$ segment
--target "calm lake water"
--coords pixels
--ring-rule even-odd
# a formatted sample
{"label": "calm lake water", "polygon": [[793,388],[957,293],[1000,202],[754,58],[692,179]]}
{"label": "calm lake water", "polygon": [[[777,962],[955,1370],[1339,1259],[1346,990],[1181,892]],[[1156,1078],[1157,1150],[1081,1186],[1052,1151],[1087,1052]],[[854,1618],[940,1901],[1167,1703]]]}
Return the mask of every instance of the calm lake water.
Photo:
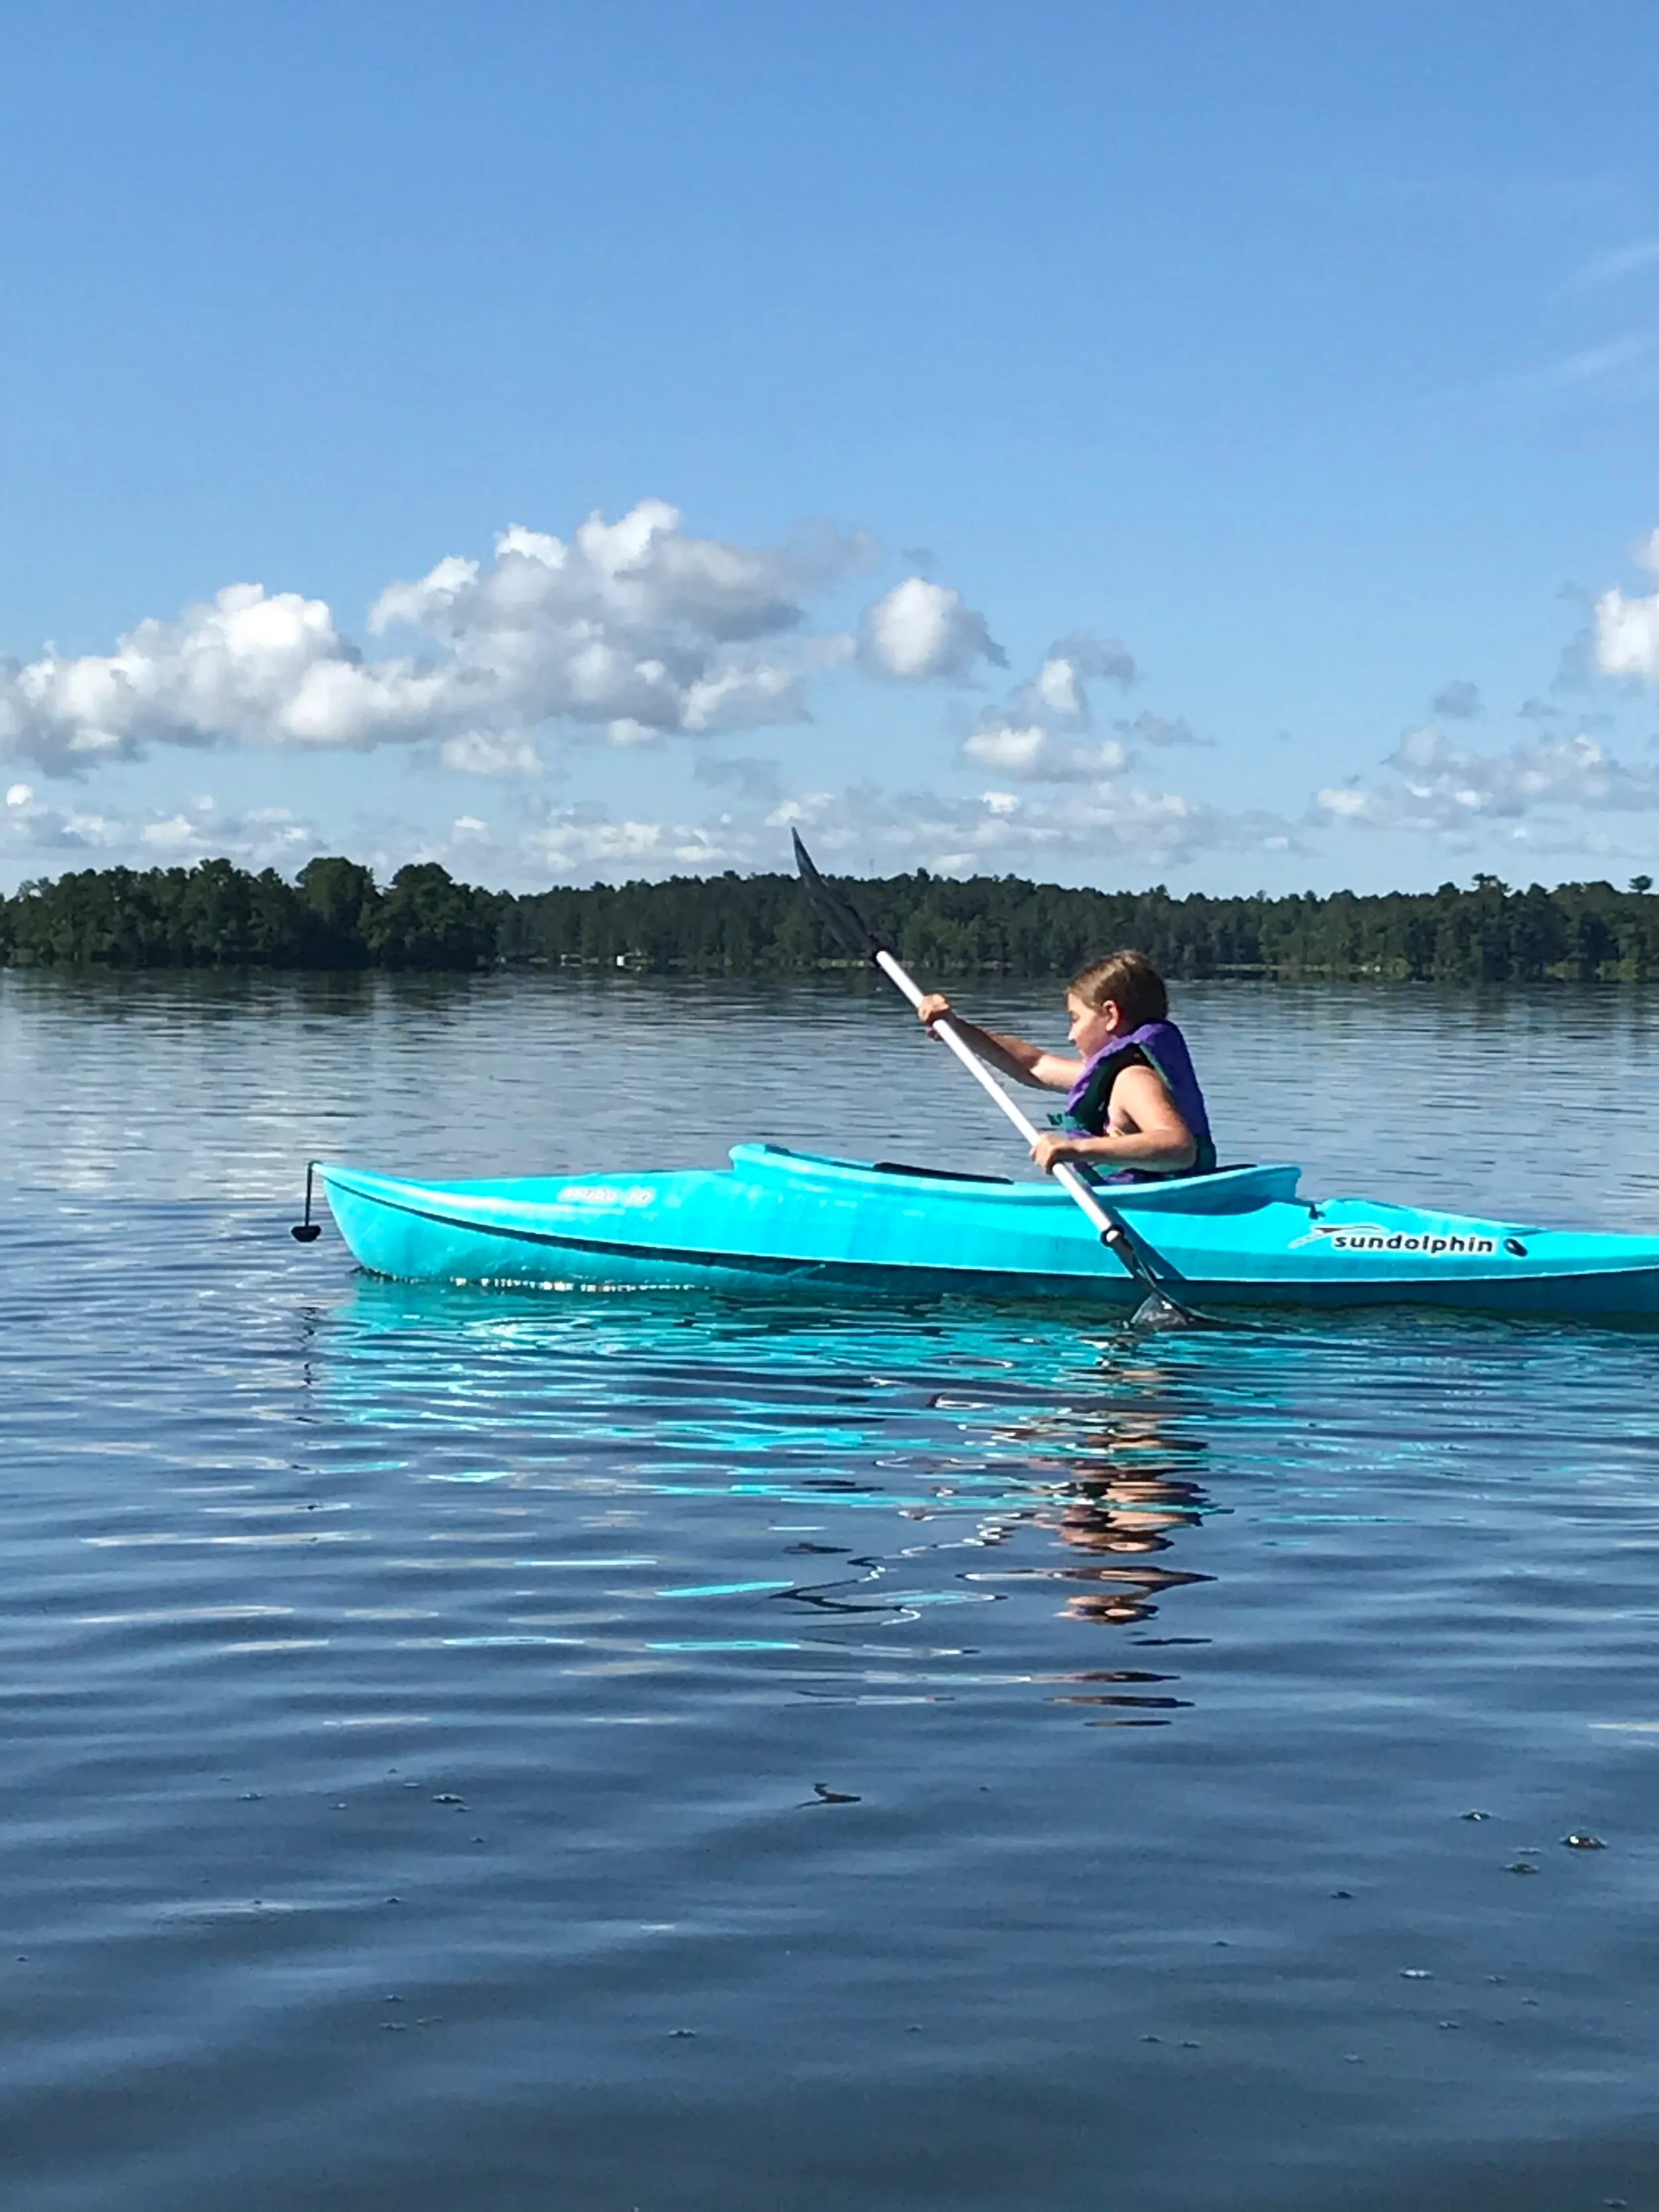
{"label": "calm lake water", "polygon": [[[304,1249],[289,1239],[307,1156],[477,1174],[715,1161],[740,1138],[1006,1170],[1003,1130],[946,1057],[856,979],[795,990],[605,980],[216,981],[0,978],[7,1787],[0,1811],[0,2202],[45,2212],[1088,2212],[1659,2206],[1652,1994],[1659,1942],[1659,1334],[1391,1313],[1146,1340],[1047,1310],[458,1294],[361,1279],[332,1231]],[[1180,994],[1229,1158],[1301,1158],[1310,1189],[1416,1197],[1506,1215],[1659,1231],[1659,999],[1631,991],[1498,995],[1215,985]],[[1060,1033],[1029,987],[984,987],[963,1003],[1004,1024]]]}

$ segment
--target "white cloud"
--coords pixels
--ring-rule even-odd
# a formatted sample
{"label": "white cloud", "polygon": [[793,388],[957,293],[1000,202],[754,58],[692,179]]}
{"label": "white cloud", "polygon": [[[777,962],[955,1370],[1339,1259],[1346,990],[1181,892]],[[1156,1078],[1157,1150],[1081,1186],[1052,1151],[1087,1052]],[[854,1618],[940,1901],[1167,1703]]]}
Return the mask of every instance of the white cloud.
{"label": "white cloud", "polygon": [[605,735],[606,742],[617,748],[624,750],[654,745],[660,742],[663,732],[630,716],[615,718],[605,726]]}
{"label": "white cloud", "polygon": [[[1034,678],[1014,687],[1003,707],[987,709],[961,744],[962,757],[975,767],[1024,783],[1097,784],[1122,774],[1132,756],[1120,738],[1090,741],[1094,719],[1089,683],[1102,678],[1126,687],[1138,679],[1134,661],[1121,643],[1081,633],[1052,644]],[[1145,713],[1115,725],[1121,735],[1158,745],[1200,743],[1185,722]]]}
{"label": "white cloud", "polygon": [[1080,632],[1052,643],[1035,678],[1013,691],[1007,711],[1011,719],[1087,724],[1093,719],[1087,684],[1093,679],[1106,679],[1127,689],[1137,680],[1138,672],[1132,656],[1120,642]]}
{"label": "white cloud", "polygon": [[729,665],[688,684],[678,726],[690,732],[702,733],[769,726],[801,719],[805,712],[799,672],[776,666]]}
{"label": "white cloud", "polygon": [[1023,781],[1092,783],[1119,774],[1128,763],[1124,746],[1111,739],[1097,744],[1075,744],[1036,724],[1017,726],[999,720],[988,720],[975,729],[963,743],[963,754],[978,767]]}
{"label": "white cloud", "polygon": [[1634,555],[1637,563],[1656,578],[1656,591],[1644,596],[1628,597],[1614,587],[1598,597],[1594,610],[1595,653],[1598,666],[1606,674],[1637,676],[1659,683],[1659,532],[1656,528]]}
{"label": "white cloud", "polygon": [[1080,631],[1052,643],[1034,687],[1044,703],[1057,710],[1087,714],[1087,702],[1081,686],[1089,679],[1104,679],[1127,690],[1138,680],[1139,671],[1133,657],[1121,641]]}
{"label": "white cloud", "polygon": [[210,794],[193,797],[172,806],[126,812],[87,806],[61,806],[40,799],[27,783],[9,789],[5,813],[0,816],[0,857],[27,873],[34,858],[51,863],[52,873],[79,866],[189,865],[210,857],[227,857],[253,869],[274,866],[287,873],[325,847],[313,825],[284,808],[222,809]]}
{"label": "white cloud", "polygon": [[732,807],[702,818],[550,801],[531,788],[501,813],[465,811],[435,830],[388,818],[320,836],[313,825],[283,809],[228,811],[206,795],[134,812],[44,804],[32,794],[0,810],[0,870],[12,880],[84,866],[186,865],[220,854],[252,869],[273,865],[289,876],[318,852],[346,850],[368,863],[383,882],[407,861],[438,860],[467,880],[527,890],[549,884],[789,868],[787,829],[799,823],[821,859],[856,869],[900,870],[924,865],[943,874],[1011,872],[1139,879],[1215,851],[1284,849],[1289,824],[1266,815],[1233,815],[1179,793],[1098,782],[1049,795],[994,786],[970,797],[872,788],[799,790],[781,798],[772,763],[704,759],[697,764],[702,780],[731,785]]}
{"label": "white cloud", "polygon": [[599,729],[702,733],[800,719],[804,671],[845,655],[845,638],[793,642],[809,595],[868,561],[868,541],[820,530],[787,547],[756,549],[685,534],[675,508],[646,499],[613,526],[592,514],[566,541],[516,526],[501,534],[491,564],[448,556],[418,580],[390,585],[371,611],[370,628],[414,627],[436,654],[368,660],[339,630],[325,601],[234,584],[171,622],[142,621],[110,654],[40,659],[0,670],[0,759],[32,760],[50,774],[74,773],[103,759],[138,757],[155,744],[349,750],[422,742],[458,748],[452,763],[481,773],[487,760],[522,773],[531,731],[556,720]]}
{"label": "white cloud", "polygon": [[753,865],[758,844],[752,821],[734,823],[729,816],[714,823],[688,823],[607,816],[597,806],[577,805],[550,810],[516,840],[516,855],[542,876],[584,879],[706,872]]}
{"label": "white cloud", "polygon": [[703,818],[610,811],[590,803],[554,804],[532,797],[510,822],[492,828],[476,816],[461,817],[436,838],[387,829],[367,854],[382,879],[408,859],[435,859],[473,880],[528,890],[555,881],[579,883],[717,872],[724,869],[789,871],[788,830],[799,825],[824,863],[883,872],[925,866],[942,874],[1008,872],[1142,877],[1219,849],[1284,849],[1287,824],[1267,816],[1234,816],[1178,794],[1115,786],[1045,797],[995,787],[963,798],[927,790],[892,793],[868,786],[841,790],[804,789],[781,799],[771,789],[769,764],[733,762],[734,807]]}
{"label": "white cloud", "polygon": [[[1659,808],[1659,769],[1626,765],[1595,730],[1611,726],[1606,714],[1579,713],[1576,726],[1565,723],[1566,708],[1554,700],[1528,699],[1518,712],[1534,733],[1497,751],[1478,751],[1455,744],[1436,720],[1407,733],[1376,782],[1328,787],[1316,794],[1315,818],[1388,829],[1455,835],[1505,822],[1524,837],[1530,820],[1582,813],[1643,812]],[[1587,678],[1593,665],[1602,675],[1659,681],[1659,529],[1633,552],[1636,563],[1656,580],[1654,592],[1630,596],[1613,587],[1595,600],[1592,632],[1577,641],[1569,658]],[[1437,715],[1472,720],[1486,713],[1480,693],[1474,683],[1462,679],[1444,686],[1433,702]]]}
{"label": "white cloud", "polygon": [[1659,805],[1659,775],[1628,769],[1589,734],[1523,741],[1494,754],[1461,750],[1434,724],[1410,732],[1384,766],[1389,774],[1382,785],[1326,787],[1316,793],[1316,806],[1326,818],[1368,827],[1453,833],[1495,821],[1511,820],[1560,807],[1637,810]]}
{"label": "white cloud", "polygon": [[1044,661],[1030,687],[1034,704],[1054,716],[1068,719],[1083,719],[1087,714],[1086,696],[1076,665],[1069,659],[1052,655]]}
{"label": "white cloud", "polygon": [[1286,823],[1264,814],[1234,815],[1180,794],[1109,782],[1049,798],[994,788],[967,799],[925,792],[888,795],[868,788],[800,794],[774,811],[763,827],[769,839],[764,866],[775,865],[782,831],[799,825],[820,861],[843,858],[852,865],[912,868],[920,861],[941,873],[1097,870],[1137,875],[1179,865],[1206,853],[1223,849],[1260,849],[1285,835]]}
{"label": "white cloud", "polygon": [[862,625],[860,657],[871,672],[896,680],[958,679],[968,676],[981,658],[1000,667],[1006,658],[991,637],[984,617],[969,608],[958,592],[912,574],[866,609]]}
{"label": "white cloud", "polygon": [[[1139,678],[1121,642],[1083,632],[1054,641],[1032,673],[980,714],[960,708],[958,757],[977,795],[799,789],[778,762],[726,755],[707,739],[800,718],[807,682],[855,657],[866,670],[902,682],[964,678],[1004,657],[961,593],[913,574],[867,609],[858,634],[807,629],[811,601],[867,559],[866,541],[824,532],[775,548],[690,537],[673,508],[645,500],[613,525],[593,514],[563,540],[514,526],[484,562],[453,556],[380,593],[369,626],[387,637],[383,658],[368,659],[321,600],[238,584],[169,622],[142,622],[109,653],[0,665],[0,767],[15,763],[0,817],[0,851],[21,868],[228,857],[290,869],[323,848],[358,852],[384,874],[410,859],[437,859],[481,880],[514,884],[779,866],[787,823],[800,820],[843,865],[1129,874],[1179,866],[1207,851],[1285,850],[1291,824],[1158,788],[1173,749],[1208,744],[1180,716],[1097,713],[1103,684],[1127,690]],[[1435,696],[1436,720],[1408,734],[1376,775],[1320,791],[1308,818],[1446,836],[1493,825],[1594,841],[1588,817],[1659,808],[1659,757],[1629,766],[1589,713],[1528,704],[1536,727],[1507,749],[1475,750],[1466,741],[1485,706],[1474,683],[1459,678]],[[430,829],[390,818],[315,829],[284,808],[233,811],[203,795],[135,811],[43,801],[44,780],[164,747],[367,751],[389,744],[475,783],[431,805]],[[1654,588],[1604,592],[1578,647],[1583,673],[1659,683],[1659,530],[1636,556]],[[556,802],[558,739],[615,748],[605,774],[629,798],[617,810]],[[693,738],[691,777],[713,789],[678,799],[664,749],[673,737]],[[515,781],[494,811],[483,782]]]}
{"label": "white cloud", "polygon": [[147,619],[121,640],[114,654],[62,658],[52,655],[0,672],[0,756],[33,759],[50,773],[68,772],[105,759],[135,757],[157,743],[197,745],[260,741],[277,744],[374,743],[383,734],[419,734],[433,708],[438,679],[399,662],[367,670],[337,631],[326,604],[293,593],[268,594],[258,585],[235,585],[170,623]]}
{"label": "white cloud", "polygon": [[483,775],[518,775],[533,776],[542,774],[544,765],[541,755],[529,737],[514,733],[498,735],[477,731],[444,740],[439,752],[442,766],[453,771]]}

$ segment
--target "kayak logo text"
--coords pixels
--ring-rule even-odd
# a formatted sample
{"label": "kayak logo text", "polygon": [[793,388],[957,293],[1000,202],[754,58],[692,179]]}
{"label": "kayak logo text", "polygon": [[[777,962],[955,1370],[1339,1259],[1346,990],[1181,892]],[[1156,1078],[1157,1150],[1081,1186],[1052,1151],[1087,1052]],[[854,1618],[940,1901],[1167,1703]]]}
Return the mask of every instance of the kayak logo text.
{"label": "kayak logo text", "polygon": [[1314,1244],[1323,1249],[1344,1252],[1380,1252],[1409,1254],[1431,1257],[1495,1255],[1498,1246],[1496,1238],[1479,1235],[1413,1233],[1390,1231],[1376,1223],[1354,1223],[1336,1226],[1324,1224],[1312,1228],[1308,1234],[1293,1240],[1291,1249]]}

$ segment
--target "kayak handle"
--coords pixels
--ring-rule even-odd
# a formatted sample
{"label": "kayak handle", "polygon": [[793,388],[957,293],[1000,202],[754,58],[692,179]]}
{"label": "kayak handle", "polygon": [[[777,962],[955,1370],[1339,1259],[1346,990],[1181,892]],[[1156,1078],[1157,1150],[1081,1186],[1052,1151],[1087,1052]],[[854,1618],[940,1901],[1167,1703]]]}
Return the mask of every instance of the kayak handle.
{"label": "kayak handle", "polygon": [[307,1161],[307,1167],[303,1218],[301,1223],[292,1226],[291,1234],[296,1242],[309,1243],[316,1240],[320,1236],[320,1224],[313,1220],[314,1161]]}

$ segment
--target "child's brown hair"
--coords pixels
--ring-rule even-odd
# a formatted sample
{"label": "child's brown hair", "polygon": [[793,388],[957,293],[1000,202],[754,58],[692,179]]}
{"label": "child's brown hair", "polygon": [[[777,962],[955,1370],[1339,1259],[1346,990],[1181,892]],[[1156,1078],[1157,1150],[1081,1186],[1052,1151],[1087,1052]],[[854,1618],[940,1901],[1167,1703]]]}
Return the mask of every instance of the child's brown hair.
{"label": "child's brown hair", "polygon": [[1168,1019],[1168,995],[1164,981],[1151,962],[1139,951],[1123,949],[1091,964],[1073,979],[1068,989],[1097,1012],[1109,1001],[1117,1004],[1126,1031]]}

